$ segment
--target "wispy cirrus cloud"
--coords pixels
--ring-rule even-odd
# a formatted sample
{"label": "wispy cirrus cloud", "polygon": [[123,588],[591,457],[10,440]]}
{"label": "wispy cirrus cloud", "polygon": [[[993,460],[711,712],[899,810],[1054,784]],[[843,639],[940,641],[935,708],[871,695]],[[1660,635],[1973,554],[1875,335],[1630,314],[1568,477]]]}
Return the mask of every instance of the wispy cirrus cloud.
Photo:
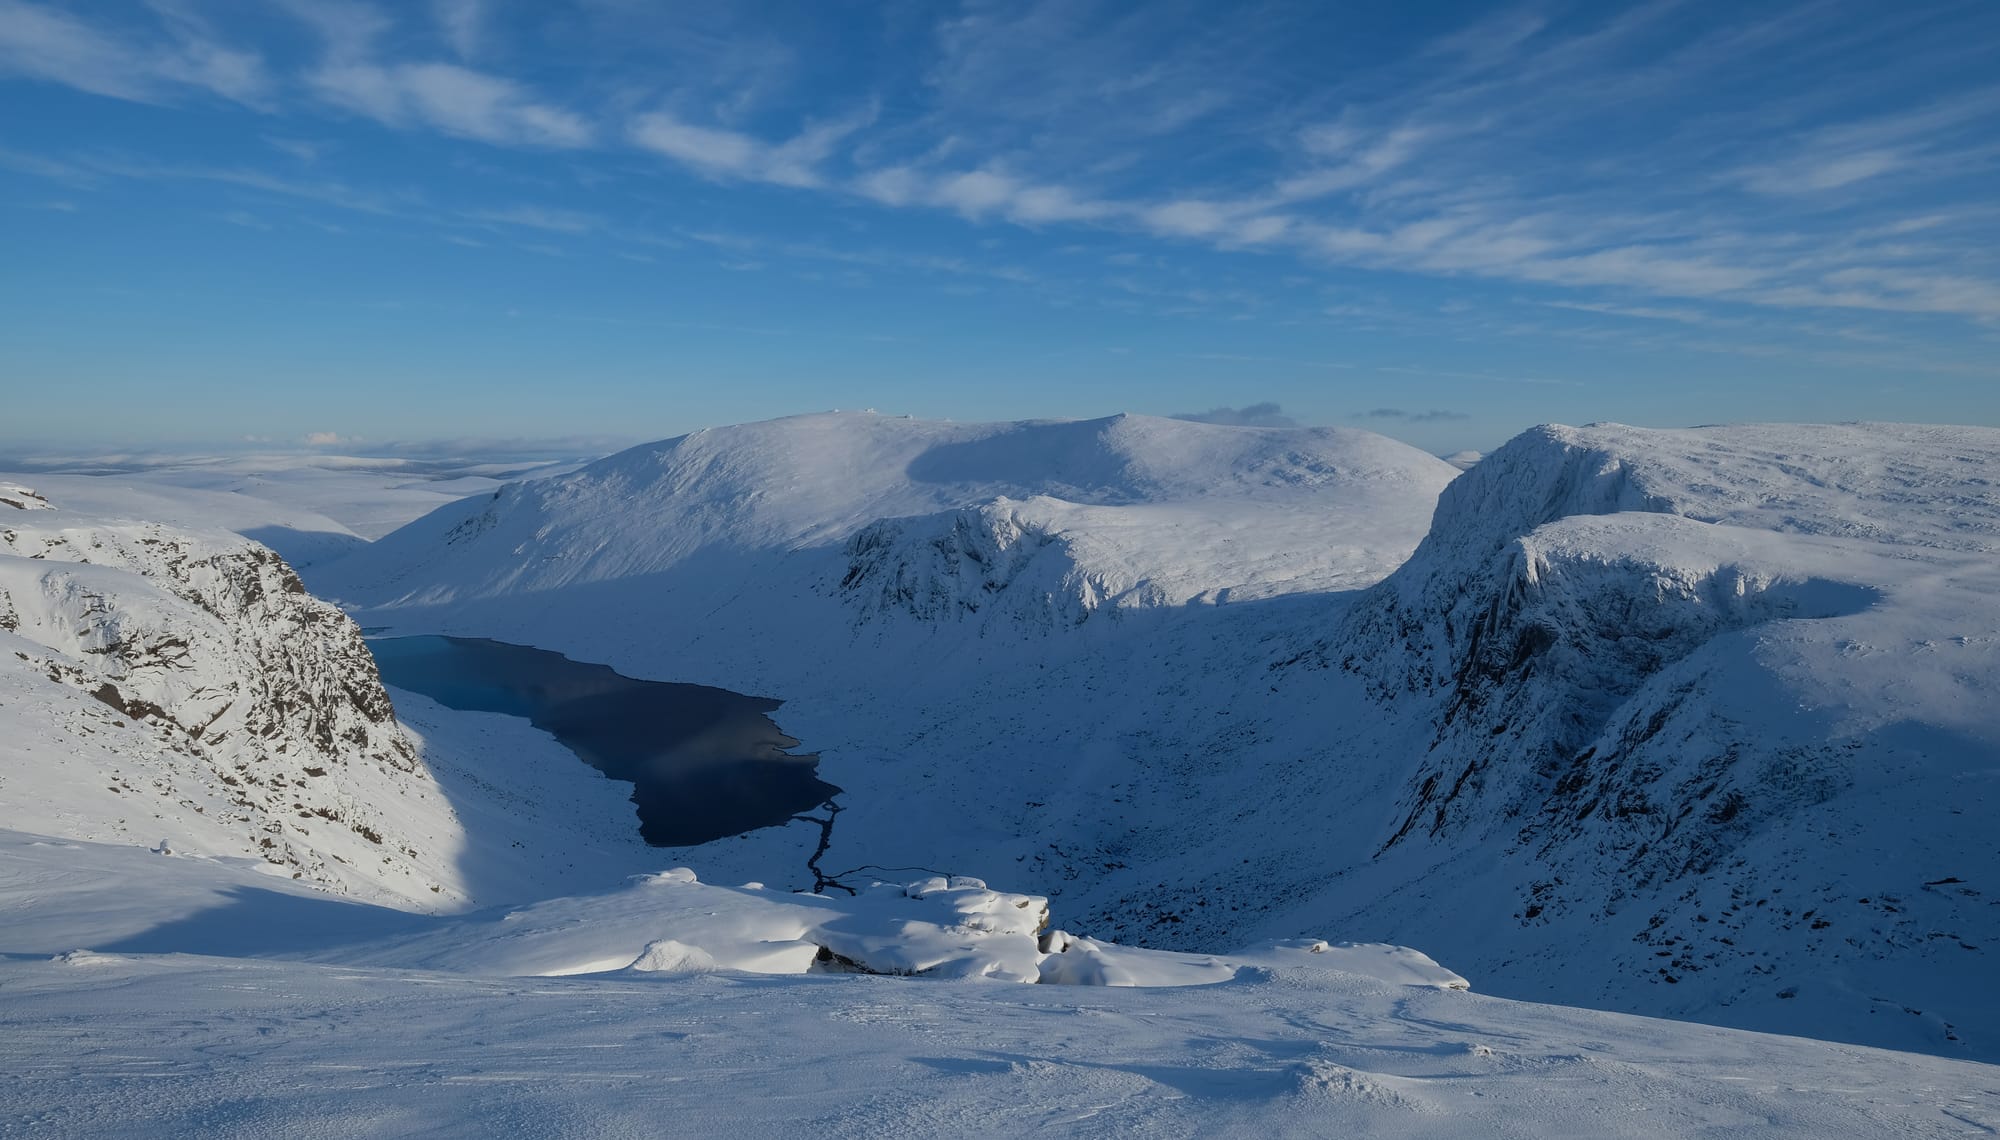
{"label": "wispy cirrus cloud", "polygon": [[[543,97],[518,80],[439,59],[393,59],[382,46],[398,25],[387,11],[359,0],[274,0],[275,4],[313,31],[321,40],[322,58],[299,77],[304,90],[322,105],[399,129],[428,129],[447,135],[503,146],[575,148],[591,145],[598,131],[590,119]],[[474,54],[483,30],[484,7],[470,0],[439,0],[436,14],[445,38],[462,59]]]}
{"label": "wispy cirrus cloud", "polygon": [[664,110],[638,115],[630,124],[628,136],[636,146],[679,162],[708,177],[813,189],[828,184],[822,168],[843,141],[873,118],[872,110],[862,110],[842,117],[809,123],[790,138],[771,144],[739,131],[687,122]]}
{"label": "wispy cirrus cloud", "polygon": [[[1082,224],[1235,249],[1281,249],[1319,261],[1426,274],[1485,276],[1564,287],[1616,287],[1665,296],[1713,297],[1746,292],[1775,278],[1779,260],[1727,256],[1635,220],[1531,207],[1525,187],[1445,192],[1402,178],[1406,167],[1433,151],[1458,149],[1471,128],[1492,129],[1495,115],[1462,116],[1465,104],[1496,86],[1515,83],[1486,74],[1510,51],[1509,63],[1542,80],[1562,77],[1591,56],[1578,41],[1601,45],[1629,38],[1644,20],[1627,19],[1582,36],[1538,44],[1539,21],[1515,21],[1497,46],[1485,39],[1478,53],[1445,44],[1433,53],[1458,60],[1417,92],[1357,101],[1330,118],[1293,129],[1280,140],[1288,167],[1261,185],[1239,185],[1166,196],[1118,193],[1032,174],[1033,156],[963,164],[956,135],[907,160],[890,162],[877,139],[849,149],[855,172],[840,177],[836,153],[870,116],[850,116],[833,129],[813,125],[780,142],[659,112],[638,118],[630,132],[637,143],[710,177],[836,191],[889,207],[946,210],[976,222],[1001,221],[1032,227]],[[958,64],[932,72],[934,87],[954,97],[1000,82],[1019,83],[1029,58],[963,42],[967,28],[993,30],[993,14],[976,12],[942,24],[945,56]],[[1075,30],[1075,14],[1041,5],[1006,23],[1004,38],[1032,45]],[[1052,110],[1088,96],[1061,86],[1028,97]],[[1121,94],[1151,86],[1136,81]]]}
{"label": "wispy cirrus cloud", "polygon": [[303,163],[311,164],[317,162],[327,149],[323,144],[301,139],[283,137],[265,136],[264,141],[275,149]]}
{"label": "wispy cirrus cloud", "polygon": [[271,4],[305,25],[319,36],[328,59],[352,61],[370,57],[376,51],[379,42],[395,25],[389,15],[374,5],[360,0],[271,0]]}
{"label": "wispy cirrus cloud", "polygon": [[[819,242],[778,241],[719,229],[680,231],[687,240],[740,256],[784,258],[829,262],[862,269],[949,276],[985,278],[1016,284],[1035,284],[1040,278],[1026,268],[1001,261],[963,256],[866,247],[845,248]],[[620,234],[625,238],[661,244],[658,235]]]}
{"label": "wispy cirrus cloud", "polygon": [[409,192],[392,192],[361,188],[339,180],[290,177],[247,166],[229,167],[166,163],[99,155],[72,158],[64,165],[87,177],[135,181],[208,183],[335,208],[340,210],[386,217],[422,217],[424,213],[421,199]]}
{"label": "wispy cirrus cloud", "polygon": [[914,206],[948,210],[972,220],[998,219],[1030,226],[1056,223],[1102,221],[1127,213],[1128,205],[1096,199],[1063,186],[1031,181],[989,166],[966,170],[927,170],[912,166],[890,166],[865,173],[850,183],[847,189],[882,205],[895,207]]}
{"label": "wispy cirrus cloud", "polygon": [[[393,7],[356,0],[271,0],[311,30],[317,53],[275,78],[263,55],[228,46],[184,4],[162,4],[148,24],[114,28],[45,2],[0,0],[0,69],[126,98],[163,99],[198,91],[267,105],[282,99],[390,127],[530,151],[645,153],[708,182],[826,194],[839,206],[947,214],[981,227],[1073,228],[1127,243],[1294,258],[1310,268],[1510,284],[1614,321],[1702,305],[1934,314],[2000,321],[1990,217],[1908,200],[1913,186],[1990,174],[2000,159],[2000,89],[1949,70],[1972,56],[1947,22],[1914,14],[1857,22],[1861,0],[1831,0],[1698,15],[1670,1],[1556,12],[1535,5],[1502,10],[1394,54],[1358,54],[1301,80],[1301,31],[1326,18],[1309,4],[1221,10],[1173,1],[1141,11],[1054,0],[873,12],[833,25],[806,13],[795,35],[719,9],[651,17],[628,3],[584,4],[568,70],[538,59],[532,80],[502,73],[505,6],[462,0]],[[627,227],[581,223],[582,210],[533,215],[438,208],[437,218],[606,235]],[[1844,77],[1769,98],[1775,59]],[[803,85],[850,58],[862,61],[842,86],[806,91]],[[600,75],[630,53],[671,60],[674,66]],[[866,34],[814,54],[810,38],[854,35]]]}
{"label": "wispy cirrus cloud", "polygon": [[87,186],[100,180],[99,174],[75,162],[63,160],[44,155],[15,150],[0,146],[0,168],[75,186]]}
{"label": "wispy cirrus cloud", "polygon": [[220,43],[192,21],[176,18],[173,9],[164,9],[155,36],[145,42],[121,28],[115,30],[59,7],[16,0],[0,0],[0,76],[17,76],[57,83],[93,94],[139,102],[166,103],[197,93],[216,96],[249,106],[265,106],[272,84],[261,54]]}
{"label": "wispy cirrus cloud", "polygon": [[446,134],[496,144],[572,148],[590,145],[596,132],[583,116],[543,101],[514,81],[446,62],[382,64],[370,62],[328,62],[305,77],[309,89],[325,103],[398,128],[425,127]]}
{"label": "wispy cirrus cloud", "polygon": [[482,52],[487,40],[489,15],[485,0],[433,0],[433,13],[443,38],[460,60],[469,60]]}
{"label": "wispy cirrus cloud", "polygon": [[277,174],[251,165],[221,166],[168,162],[112,154],[90,153],[53,157],[0,148],[0,166],[84,189],[98,189],[117,182],[196,183],[252,192],[258,195],[380,217],[400,217],[418,220],[433,218],[420,196],[410,191],[388,191],[358,187],[339,179],[298,177],[291,174]]}
{"label": "wispy cirrus cloud", "polygon": [[1729,175],[1753,191],[1773,195],[1806,195],[1843,189],[1859,183],[1887,177],[1936,178],[1991,164],[2000,151],[1989,129],[2000,117],[2000,87],[1955,96],[1918,109],[1814,128],[1781,149],[1777,157],[1747,164]]}
{"label": "wispy cirrus cloud", "polygon": [[1778,286],[1749,298],[1763,304],[1787,307],[1866,309],[1896,312],[1952,314],[2000,321],[2000,284],[1990,279],[1948,273],[1880,267],[1851,267],[1828,272],[1811,284]]}
{"label": "wispy cirrus cloud", "polygon": [[[1002,5],[977,0],[941,8],[931,28],[921,73],[926,111],[912,126],[918,135],[952,137],[968,150],[1054,168],[1098,165],[1107,157],[1106,139],[1137,147],[1184,137],[1218,120],[1242,101],[1242,87],[1231,78],[1241,64],[1265,57],[1271,41],[1298,20],[1297,13],[1273,5],[1217,6],[1170,0],[1136,9],[1060,0]],[[1201,26],[1200,36],[1166,33],[1175,26]]]}
{"label": "wispy cirrus cloud", "polygon": [[[1961,274],[1897,274],[1895,288],[1857,284],[1908,256],[1909,250],[1846,239],[1839,257],[1800,258],[1814,232],[1751,201],[1707,194],[1718,175],[1759,196],[1839,189],[1872,180],[1990,165],[1992,150],[1964,144],[1968,138],[1992,139],[1990,102],[1983,93],[1901,113],[1828,123],[1800,135],[1796,120],[1738,123],[1726,137],[1633,135],[1606,127],[1614,109],[1680,101],[1691,84],[1744,88],[1763,81],[1770,51],[1788,48],[1880,65],[1880,48],[1803,8],[1689,33],[1667,5],[1653,3],[1580,28],[1556,28],[1538,14],[1517,11],[1435,42],[1404,75],[1392,64],[1346,92],[1337,112],[1272,135],[1280,170],[1263,181],[1188,187],[1174,194],[1118,192],[1035,174],[1032,154],[955,168],[932,156],[865,169],[845,188],[885,206],[946,209],[971,219],[1037,226],[1072,222],[1222,248],[1283,250],[1323,263],[1446,277],[1480,277],[1561,288],[1781,307],[1857,307],[1995,317],[1985,290]],[[998,26],[986,10],[945,23],[947,40],[977,30],[983,42],[947,52],[961,70],[935,81],[944,92],[990,90],[1001,74],[1016,84],[1036,52],[991,53],[994,35],[1056,54],[1055,38],[1076,33],[1079,15],[1043,6]],[[1716,158],[1732,151],[1772,153],[1777,138],[1799,138],[1787,159],[1718,170]],[[1050,111],[1087,96],[1061,83],[1027,101]],[[1545,150],[1566,156],[1559,164],[1520,162]]]}
{"label": "wispy cirrus cloud", "polygon": [[1669,307],[1566,300],[1547,300],[1539,303],[1549,307],[1587,313],[1617,316],[1648,321],[1667,321],[1695,325],[1731,323],[1725,319],[1704,311],[1682,307]]}

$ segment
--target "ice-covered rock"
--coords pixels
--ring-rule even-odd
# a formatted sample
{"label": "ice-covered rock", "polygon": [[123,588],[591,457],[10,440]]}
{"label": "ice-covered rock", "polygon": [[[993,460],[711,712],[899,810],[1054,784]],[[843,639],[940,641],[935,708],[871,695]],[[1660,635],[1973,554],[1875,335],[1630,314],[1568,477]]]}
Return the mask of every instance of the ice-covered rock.
{"label": "ice-covered rock", "polygon": [[1046,984],[1114,986],[1176,986],[1216,984],[1236,977],[1236,963],[1214,956],[1140,949],[1064,934],[1050,943],[1050,951],[1039,963],[1039,980]]}

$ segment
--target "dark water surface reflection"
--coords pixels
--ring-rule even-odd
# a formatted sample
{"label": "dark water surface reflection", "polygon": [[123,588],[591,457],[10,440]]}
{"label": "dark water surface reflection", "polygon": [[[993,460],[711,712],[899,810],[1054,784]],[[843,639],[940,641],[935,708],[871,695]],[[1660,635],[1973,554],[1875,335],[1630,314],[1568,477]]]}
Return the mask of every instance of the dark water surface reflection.
{"label": "dark water surface reflection", "polygon": [[603,665],[577,662],[551,651],[476,638],[419,636],[376,639],[369,642],[385,683],[419,693],[453,709],[520,715],[551,734],[586,762],[611,778],[632,782],[644,841],[659,846],[690,845],[786,822],[796,813],[816,808],[841,790],[816,776],[817,754],[787,754],[800,742],[785,735],[767,715],[783,703],[706,686],[628,678]]}

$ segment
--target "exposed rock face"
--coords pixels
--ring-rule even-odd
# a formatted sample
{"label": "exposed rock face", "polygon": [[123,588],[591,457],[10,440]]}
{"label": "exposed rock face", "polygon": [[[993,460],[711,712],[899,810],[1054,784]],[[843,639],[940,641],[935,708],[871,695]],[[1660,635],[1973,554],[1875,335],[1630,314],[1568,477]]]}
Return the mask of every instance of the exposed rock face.
{"label": "exposed rock face", "polygon": [[[307,594],[296,574],[273,552],[235,536],[189,532],[151,524],[69,518],[58,508],[0,533],[0,624],[24,643],[5,663],[89,694],[108,711],[108,723],[77,727],[79,732],[138,734],[151,738],[144,747],[120,745],[128,756],[153,755],[149,785],[163,800],[150,829],[193,828],[197,849],[254,854],[298,876],[357,893],[399,895],[435,905],[457,898],[450,869],[432,843],[451,816],[401,729],[358,629],[339,609]],[[136,814],[130,799],[108,807],[106,818],[72,811],[69,828],[80,837],[99,837]]]}
{"label": "exposed rock face", "polygon": [[900,614],[925,622],[968,622],[986,624],[1003,617],[1029,629],[1052,629],[1082,624],[1103,605],[1158,602],[1148,584],[1113,580],[1105,572],[1091,572],[1079,564],[1068,539],[1020,510],[1020,504],[1004,498],[990,504],[924,516],[880,520],[861,529],[844,544],[846,563],[836,591],[864,623]]}
{"label": "exposed rock face", "polygon": [[[1915,517],[1899,533],[1885,528],[1890,487],[1841,486],[1808,455],[1792,455],[1791,481],[1829,493],[1821,511],[1806,510],[1795,486],[1758,487],[1771,466],[1753,429],[1715,433],[1706,485],[1640,447],[1629,429],[1544,428],[1523,434],[1445,490],[1431,533],[1406,566],[1357,605],[1340,636],[1327,642],[1382,702],[1415,696],[1434,705],[1435,731],[1392,845],[1413,834],[1446,835],[1497,806],[1507,815],[1610,819],[1705,811],[1732,823],[1740,813],[1718,772],[1677,795],[1632,784],[1629,759],[1661,733],[1702,682],[1702,669],[1683,665],[1730,635],[1768,623],[1859,614],[1880,601],[1884,548],[1979,549],[1981,521],[1986,545],[2000,547],[2000,511],[1991,501],[1960,514],[1947,537]],[[1820,440],[1819,465],[1832,467],[1840,450],[1838,440]],[[1678,765],[1648,768],[1644,783],[1654,783]]]}
{"label": "exposed rock face", "polygon": [[[1435,730],[1408,813],[1391,844],[1418,832],[1441,835],[1488,805],[1473,806],[1496,790],[1518,797],[1504,804],[1509,814],[1540,810],[1554,815],[1587,816],[1600,807],[1620,819],[1655,811],[1636,788],[1616,789],[1604,780],[1609,757],[1596,755],[1591,742],[1635,711],[1624,707],[1637,693],[1722,636],[1772,621],[1833,617],[1866,609],[1879,595],[1867,585],[1817,578],[1780,567],[1769,544],[1753,532],[1725,531],[1670,515],[1637,520],[1573,519],[1539,528],[1511,543],[1482,581],[1465,584],[1427,632],[1442,636],[1443,654],[1418,666],[1403,682],[1440,703]],[[1656,734],[1688,688],[1684,682],[1661,680],[1668,690],[1639,726],[1619,725],[1616,752],[1625,756]],[[1396,620],[1398,600],[1386,593],[1362,624]],[[1511,772],[1489,788],[1489,768],[1496,765]],[[1697,788],[1696,804],[1715,791]],[[1378,678],[1378,694],[1393,691]]]}
{"label": "exposed rock face", "polygon": [[34,490],[11,483],[0,483],[0,506],[9,507],[18,510],[39,510],[50,509],[51,505],[46,497]]}

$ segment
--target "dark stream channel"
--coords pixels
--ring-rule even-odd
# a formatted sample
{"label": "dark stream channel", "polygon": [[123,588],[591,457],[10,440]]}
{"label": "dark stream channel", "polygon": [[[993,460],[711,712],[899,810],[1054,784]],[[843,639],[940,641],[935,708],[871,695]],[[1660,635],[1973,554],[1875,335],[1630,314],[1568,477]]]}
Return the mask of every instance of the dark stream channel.
{"label": "dark stream channel", "polygon": [[607,777],[632,783],[644,841],[655,846],[692,845],[790,821],[797,813],[825,805],[842,790],[816,777],[817,755],[787,753],[801,742],[785,735],[768,715],[783,702],[701,685],[631,679],[604,665],[574,661],[552,651],[475,638],[416,636],[369,640],[383,680],[460,710],[496,712],[527,718]]}

